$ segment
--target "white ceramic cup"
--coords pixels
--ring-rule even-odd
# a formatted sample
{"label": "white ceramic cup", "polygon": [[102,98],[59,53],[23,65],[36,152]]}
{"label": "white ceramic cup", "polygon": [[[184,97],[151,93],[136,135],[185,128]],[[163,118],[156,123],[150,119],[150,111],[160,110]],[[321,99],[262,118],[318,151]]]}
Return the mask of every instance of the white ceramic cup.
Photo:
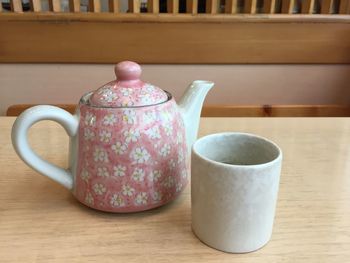
{"label": "white ceramic cup", "polygon": [[236,253],[242,253],[254,251],[265,245],[271,238],[280,178],[282,151],[276,144],[264,138],[255,135],[243,133],[220,133],[203,137],[193,144],[192,153],[191,197],[192,203],[192,228],[196,236],[203,242],[211,247],[227,252]]}

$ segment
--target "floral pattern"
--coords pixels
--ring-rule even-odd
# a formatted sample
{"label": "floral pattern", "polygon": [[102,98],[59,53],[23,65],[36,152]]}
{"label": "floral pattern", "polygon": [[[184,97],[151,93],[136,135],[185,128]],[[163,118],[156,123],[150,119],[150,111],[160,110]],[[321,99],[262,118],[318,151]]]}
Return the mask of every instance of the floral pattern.
{"label": "floral pattern", "polygon": [[140,81],[131,87],[129,87],[123,83],[115,81],[111,81],[113,82],[108,83],[100,88],[95,92],[91,98],[92,105],[97,106],[111,106],[118,107],[135,106],[139,106],[154,105],[168,100],[168,95],[164,91],[157,87],[147,83]]}
{"label": "floral pattern", "polygon": [[[99,108],[81,104],[79,109],[81,118],[79,129],[79,156],[74,193],[81,202],[96,209],[113,212],[125,212],[146,210],[168,203],[181,193],[188,181],[189,161],[182,120],[174,101],[172,100],[167,103],[160,104],[155,106],[136,108]],[[117,96],[129,97],[134,95],[132,89],[125,88],[124,94],[118,93]]]}
{"label": "floral pattern", "polygon": [[85,198],[85,202],[90,205],[93,205],[94,204],[94,200],[92,194],[88,192]]}
{"label": "floral pattern", "polygon": [[95,148],[95,150],[93,154],[94,158],[94,161],[97,162],[108,162],[108,156],[106,152],[101,148]]}
{"label": "floral pattern", "polygon": [[101,195],[105,193],[106,191],[106,187],[102,184],[97,183],[99,184],[94,184],[93,188],[94,192],[98,195]]}
{"label": "floral pattern", "polygon": [[111,114],[106,115],[103,119],[103,124],[107,126],[111,126],[115,124],[117,121],[117,119],[114,114],[111,113]]}
{"label": "floral pattern", "polygon": [[123,195],[130,196],[132,196],[134,193],[135,191],[136,190],[129,185],[127,184],[122,186],[122,191]]}
{"label": "floral pattern", "polygon": [[120,155],[125,153],[127,149],[127,145],[125,144],[120,143],[122,142],[117,142],[113,145],[111,146],[113,147],[111,147],[114,152],[115,150],[115,153]]}
{"label": "floral pattern", "polygon": [[88,126],[95,126],[96,120],[96,116],[91,113],[87,112],[85,118],[85,125]]}
{"label": "floral pattern", "polygon": [[149,129],[145,132],[149,137],[149,138],[154,140],[162,138],[161,137],[160,132],[158,126],[155,126]]}
{"label": "floral pattern", "polygon": [[105,167],[99,167],[98,170],[98,176],[103,177],[108,177],[109,175],[108,169]]}
{"label": "floral pattern", "polygon": [[112,134],[111,136],[111,132],[110,132],[103,130],[102,130],[99,135],[100,137],[100,141],[103,142],[107,143],[110,142]]}
{"label": "floral pattern", "polygon": [[126,167],[122,165],[118,165],[113,167],[114,173],[114,175],[120,177],[125,176]]}
{"label": "floral pattern", "polygon": [[132,158],[138,163],[145,163],[150,159],[150,155],[147,150],[143,147],[138,147],[134,149],[134,150],[131,154]]}
{"label": "floral pattern", "polygon": [[148,196],[146,192],[142,192],[138,194],[137,195],[135,199],[135,204],[138,205],[143,205],[147,204],[148,200]]}
{"label": "floral pattern", "polygon": [[90,177],[90,175],[88,171],[84,168],[81,172],[81,177],[83,181],[88,182],[88,181]]}
{"label": "floral pattern", "polygon": [[124,122],[130,124],[134,124],[136,121],[136,112],[133,110],[124,110],[123,112],[123,116],[122,118]]}
{"label": "floral pattern", "polygon": [[132,174],[132,179],[137,182],[141,182],[144,181],[145,173],[142,169],[138,168],[136,168]]}
{"label": "floral pattern", "polygon": [[161,171],[157,170],[152,171],[149,175],[149,177],[150,181],[155,182],[157,182],[161,176]]}
{"label": "floral pattern", "polygon": [[139,131],[131,129],[130,130],[126,130],[124,133],[124,135],[126,143],[134,142],[138,142],[137,141],[140,136],[140,135]]}
{"label": "floral pattern", "polygon": [[84,136],[85,140],[92,140],[95,136],[94,132],[92,132],[89,128],[85,128],[84,131]]}
{"label": "floral pattern", "polygon": [[121,207],[125,205],[125,201],[124,200],[120,194],[114,194],[111,199],[110,202],[110,204],[114,207]]}
{"label": "floral pattern", "polygon": [[169,144],[165,144],[161,149],[160,151],[160,155],[164,157],[165,157],[170,154],[170,146]]}

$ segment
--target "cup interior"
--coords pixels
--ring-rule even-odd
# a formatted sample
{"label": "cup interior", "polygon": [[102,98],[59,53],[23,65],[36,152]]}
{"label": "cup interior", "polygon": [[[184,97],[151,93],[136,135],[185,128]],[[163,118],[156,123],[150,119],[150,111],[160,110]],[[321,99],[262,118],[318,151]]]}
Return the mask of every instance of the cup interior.
{"label": "cup interior", "polygon": [[271,162],[278,158],[281,154],[281,151],[277,145],[267,139],[255,135],[244,133],[220,133],[206,136],[201,138],[194,143],[193,150],[194,152],[201,157],[216,162],[232,165],[239,165],[243,166],[250,165],[259,165]]}

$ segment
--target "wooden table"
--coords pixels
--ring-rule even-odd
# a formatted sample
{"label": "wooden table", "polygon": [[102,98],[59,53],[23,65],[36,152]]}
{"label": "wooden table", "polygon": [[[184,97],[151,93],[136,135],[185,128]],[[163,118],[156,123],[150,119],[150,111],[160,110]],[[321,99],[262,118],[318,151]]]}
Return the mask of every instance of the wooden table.
{"label": "wooden table", "polygon": [[[228,254],[214,250],[201,243],[191,232],[190,209],[190,186],[176,201],[162,208],[141,213],[119,215],[100,212],[89,209],[78,203],[66,189],[31,170],[16,156],[10,142],[10,131],[14,118],[0,117],[0,262],[172,262],[315,262],[350,262],[350,119],[346,118],[212,118],[201,119],[200,135],[223,131],[240,131],[256,133],[269,138],[279,144],[284,152],[284,159],[277,212],[272,240],[262,249],[250,254]],[[62,128],[51,122],[43,122],[34,126],[29,135],[31,143],[38,153],[57,164],[64,166],[67,160],[68,138]]]}

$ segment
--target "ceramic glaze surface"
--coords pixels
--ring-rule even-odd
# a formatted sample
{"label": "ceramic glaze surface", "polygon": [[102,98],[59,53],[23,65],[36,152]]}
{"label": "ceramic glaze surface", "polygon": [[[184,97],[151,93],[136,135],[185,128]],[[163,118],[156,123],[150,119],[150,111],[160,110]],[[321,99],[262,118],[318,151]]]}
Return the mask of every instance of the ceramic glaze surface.
{"label": "ceramic glaze surface", "polygon": [[95,106],[112,107],[148,106],[158,104],[167,101],[168,98],[166,93],[158,87],[140,80],[140,77],[142,72],[141,68],[137,63],[129,61],[125,61],[117,64],[115,67],[116,80],[109,82],[101,87],[91,96],[90,103]]}
{"label": "ceramic glaze surface", "polygon": [[[177,105],[170,94],[155,86],[141,81],[141,68],[136,62],[124,61],[117,64],[115,68],[116,80],[110,82],[98,89],[85,95],[81,98],[77,113],[73,115],[57,107],[46,105],[36,106],[26,110],[15,121],[12,131],[12,141],[14,149],[24,162],[38,172],[50,178],[65,187],[73,193],[79,201],[90,207],[100,210],[111,212],[133,212],[145,210],[160,206],[176,198],[187,184],[188,177],[190,148],[197,136],[201,110],[205,97],[214,84],[210,81],[196,80],[190,84]],[[32,125],[43,120],[52,120],[62,125],[70,138],[69,163],[67,169],[59,167],[39,157],[31,148],[28,142],[27,134]]]}
{"label": "ceramic glaze surface", "polygon": [[83,104],[80,105],[80,110],[78,167],[75,182],[75,196],[83,203],[91,207],[101,210],[113,212],[128,212],[145,210],[162,205],[176,198],[187,184],[188,170],[188,156],[183,122],[175,102],[171,101],[155,106],[136,108],[98,108]]}
{"label": "ceramic glaze surface", "polygon": [[261,137],[249,134],[239,133],[223,133],[209,135],[198,140],[193,146],[191,170],[192,229],[198,238],[210,246],[223,251],[235,253],[244,253],[256,250],[265,245],[271,238],[280,177],[282,153],[278,146]]}

